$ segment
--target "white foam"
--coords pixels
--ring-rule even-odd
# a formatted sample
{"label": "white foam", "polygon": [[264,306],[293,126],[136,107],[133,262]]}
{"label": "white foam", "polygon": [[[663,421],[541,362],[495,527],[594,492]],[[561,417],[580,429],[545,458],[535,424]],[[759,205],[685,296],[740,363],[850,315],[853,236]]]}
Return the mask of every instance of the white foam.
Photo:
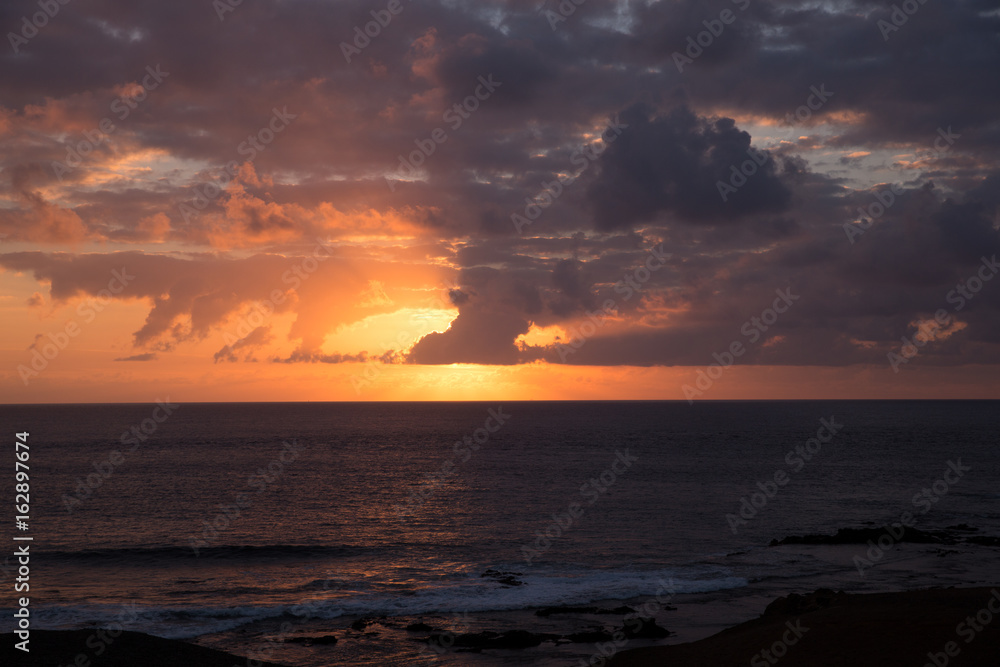
{"label": "white foam", "polygon": [[[455,613],[516,610],[548,606],[584,604],[600,600],[624,600],[647,596],[660,596],[664,600],[672,594],[716,591],[746,586],[747,579],[731,576],[723,568],[686,568],[683,578],[676,569],[620,571],[593,570],[572,572],[538,571],[515,576],[524,584],[519,586],[503,586],[490,579],[472,575],[439,582],[402,593],[364,593],[331,599],[318,595],[282,605],[241,606],[157,607],[137,605],[138,619],[122,624],[125,629],[145,632],[167,638],[184,639],[230,630],[255,621],[289,615],[331,619],[343,616],[408,616],[432,613]],[[107,626],[122,620],[122,607],[109,605],[42,607],[35,612],[36,627],[54,629],[88,626]]]}

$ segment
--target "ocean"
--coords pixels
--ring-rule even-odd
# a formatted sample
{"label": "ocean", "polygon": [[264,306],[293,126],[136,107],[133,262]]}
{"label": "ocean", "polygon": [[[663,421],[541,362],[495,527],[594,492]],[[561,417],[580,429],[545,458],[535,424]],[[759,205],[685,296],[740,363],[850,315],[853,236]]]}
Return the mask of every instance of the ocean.
{"label": "ocean", "polygon": [[[422,641],[427,634],[405,628],[419,621],[446,633],[527,630],[562,635],[621,624],[621,615],[582,612],[539,616],[535,609],[560,605],[640,608],[675,635],[664,640],[634,639],[624,648],[698,639],[755,616],[775,597],[825,587],[857,593],[1000,583],[1000,490],[999,405],[989,401],[778,401],[772,402],[613,402],[156,404],[0,406],[7,433],[30,432],[31,628],[59,629],[113,625],[300,667],[336,664],[596,664],[594,642],[547,641],[536,647],[469,652]],[[10,592],[18,568],[12,550],[0,558],[3,587]],[[867,530],[853,542],[837,544],[815,538],[849,528]],[[4,596],[0,632],[12,632],[13,597]],[[904,522],[927,540],[899,538]],[[14,497],[13,472],[3,479],[4,498]],[[4,525],[14,526],[14,511],[8,501]],[[807,536],[788,544],[769,545],[790,536]],[[314,641],[333,634],[336,644]]]}

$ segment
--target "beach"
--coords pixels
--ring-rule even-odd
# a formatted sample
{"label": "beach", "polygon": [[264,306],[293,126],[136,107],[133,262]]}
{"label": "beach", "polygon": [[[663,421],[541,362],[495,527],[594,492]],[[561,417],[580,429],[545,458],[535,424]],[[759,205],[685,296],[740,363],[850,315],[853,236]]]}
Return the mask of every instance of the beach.
{"label": "beach", "polygon": [[[943,588],[891,593],[851,594],[824,589],[803,595],[794,594],[773,600],[761,616],[698,641],[629,649],[609,656],[616,637],[592,637],[595,650],[589,664],[613,667],[643,667],[648,666],[707,667],[783,665],[816,667],[916,665],[971,667],[994,667],[1000,655],[1000,591],[995,587]],[[29,655],[12,648],[17,635],[2,635],[0,653],[3,664],[33,667],[81,664],[81,659],[96,667],[171,667],[179,663],[193,667],[281,667],[280,664],[135,632],[121,632],[110,639],[97,629],[69,631],[34,631]],[[542,642],[568,643],[582,638],[535,632],[530,628],[491,636],[487,631],[453,636],[446,653],[454,664],[513,661],[544,665],[530,649]],[[352,655],[337,651],[335,635],[313,636],[314,643],[327,647],[325,664],[353,664]],[[540,609],[540,619],[571,611],[565,608]],[[429,654],[413,661],[423,664],[435,661]],[[434,633],[416,632],[414,636],[435,637]],[[335,633],[347,639],[351,630]],[[392,660],[384,664],[406,664]],[[93,648],[103,646],[99,654]]]}
{"label": "beach", "polygon": [[[0,664],[22,667],[90,667],[174,667],[178,665],[193,667],[230,667],[250,664],[245,658],[179,641],[165,639],[138,632],[117,632],[113,635],[98,628],[69,631],[51,631],[37,630],[32,632],[28,653],[14,648],[14,643],[20,641],[16,634],[0,634]],[[275,663],[254,661],[252,667],[284,667]]]}
{"label": "beach", "polygon": [[638,667],[662,665],[681,667],[723,667],[749,664],[754,667],[769,665],[821,667],[912,665],[990,667],[1000,664],[1000,591],[996,588],[977,587],[941,589],[862,595],[817,591],[810,595],[779,598],[757,619],[742,624],[700,641],[672,646],[633,649],[618,654],[609,663],[609,667]]}

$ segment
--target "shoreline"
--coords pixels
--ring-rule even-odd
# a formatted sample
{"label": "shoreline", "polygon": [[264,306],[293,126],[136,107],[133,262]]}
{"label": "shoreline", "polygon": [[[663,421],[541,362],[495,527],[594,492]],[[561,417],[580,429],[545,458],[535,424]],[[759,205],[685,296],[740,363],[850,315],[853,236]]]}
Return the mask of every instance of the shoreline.
{"label": "shoreline", "polygon": [[[90,628],[74,630],[32,630],[30,637],[30,653],[14,648],[18,636],[13,633],[0,634],[0,664],[22,667],[137,667],[175,667],[182,664],[191,667],[232,667],[236,665],[252,665],[249,658],[183,641],[167,639],[140,632]],[[255,660],[252,667],[291,667],[283,664]]]}
{"label": "shoreline", "polygon": [[771,602],[761,616],[700,640],[688,643],[622,650],[608,660],[607,667],[670,665],[679,667],[744,665],[765,666],[780,663],[784,667],[804,666],[815,667],[910,665],[916,667],[929,664],[975,667],[1000,664],[1000,587],[995,587],[941,588],[886,593],[847,593],[821,589],[805,595],[791,594]]}
{"label": "shoreline", "polygon": [[[595,663],[612,667],[651,665],[698,666],[755,665],[809,666],[931,664],[934,656],[940,665],[976,667],[995,664],[1000,653],[1000,585],[959,588],[933,588],[902,592],[846,593],[823,588],[804,595],[792,594],[774,599],[759,616],[695,641],[623,649],[610,656],[607,642],[590,644]],[[251,658],[187,641],[166,639],[139,632],[125,631],[107,642],[101,656],[95,656],[96,628],[75,630],[33,630],[31,649],[29,655],[14,648],[16,634],[3,634],[0,663],[26,667],[74,665],[82,653],[94,667],[122,667],[139,664],[151,667],[168,667],[181,663],[195,667],[228,667],[251,664]],[[299,662],[286,655],[283,662],[253,662],[254,667],[295,667]],[[540,656],[529,648],[510,652],[522,655],[526,663],[535,663]],[[529,632],[545,631],[543,618],[529,624],[525,615],[523,624]],[[338,662],[350,658],[330,645],[328,657]],[[334,644],[333,632],[349,640],[348,632],[328,629]]]}

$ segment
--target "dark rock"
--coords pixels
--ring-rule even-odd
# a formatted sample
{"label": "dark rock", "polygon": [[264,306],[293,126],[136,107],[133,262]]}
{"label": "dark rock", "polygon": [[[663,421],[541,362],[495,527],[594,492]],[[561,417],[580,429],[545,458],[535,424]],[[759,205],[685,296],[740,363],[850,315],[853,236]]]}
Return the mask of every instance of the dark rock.
{"label": "dark rock", "polygon": [[971,536],[965,539],[967,543],[975,544],[983,546],[1000,546],[1000,537],[992,536]]}
{"label": "dark rock", "polygon": [[496,579],[497,583],[507,586],[520,586],[525,584],[512,576],[508,576]]}
{"label": "dark rock", "polygon": [[834,606],[847,596],[844,592],[836,592],[830,589],[819,589],[813,592],[803,595],[793,593],[787,596],[778,598],[770,603],[764,611],[764,616],[776,614],[788,616],[801,614]]}
{"label": "dark rock", "polygon": [[[615,614],[619,614],[623,615],[626,614],[635,613],[635,610],[630,607],[626,606],[620,606],[613,609],[607,610],[603,610],[598,613]],[[676,610],[676,607],[663,606],[662,609],[672,610]]]}
{"label": "dark rock", "polygon": [[327,635],[323,636],[301,636],[285,638],[282,643],[294,643],[303,644],[307,646],[314,645],[331,645],[336,644],[338,640],[334,635]]}
{"label": "dark rock", "polygon": [[613,639],[613,634],[605,630],[592,630],[565,635],[565,639],[575,643],[593,643],[609,641]]}
{"label": "dark rock", "polygon": [[[624,626],[624,633],[626,637],[631,638],[657,639],[666,637],[671,634],[667,629],[660,626],[651,618],[640,617],[626,622]],[[640,627],[635,627],[638,621]]]}
{"label": "dark rock", "polygon": [[387,616],[383,616],[377,617],[365,617],[357,619],[351,623],[350,627],[357,631],[363,630],[368,626],[381,620],[385,620]]}
{"label": "dark rock", "polygon": [[519,572],[505,571],[489,568],[481,576],[481,578],[489,578],[500,584],[507,586],[518,586],[525,584],[515,577],[523,575]]}
{"label": "dark rock", "polygon": [[410,624],[405,627],[406,631],[413,632],[431,632],[435,629],[424,623],[420,622],[416,622]]}

